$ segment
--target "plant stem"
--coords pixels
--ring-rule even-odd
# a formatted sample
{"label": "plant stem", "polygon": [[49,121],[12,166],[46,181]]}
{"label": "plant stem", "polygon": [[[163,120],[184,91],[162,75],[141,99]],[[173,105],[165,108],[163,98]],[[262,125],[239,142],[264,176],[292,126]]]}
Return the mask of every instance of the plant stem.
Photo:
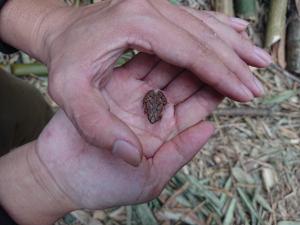
{"label": "plant stem", "polygon": [[265,46],[266,48],[270,48],[270,47],[281,39],[284,33],[286,24],[286,14],[287,10],[288,0],[272,0],[271,3],[268,21],[267,28],[266,38],[265,42]]}
{"label": "plant stem", "polygon": [[215,0],[215,10],[219,12],[223,13],[229,16],[234,16],[233,0]]}

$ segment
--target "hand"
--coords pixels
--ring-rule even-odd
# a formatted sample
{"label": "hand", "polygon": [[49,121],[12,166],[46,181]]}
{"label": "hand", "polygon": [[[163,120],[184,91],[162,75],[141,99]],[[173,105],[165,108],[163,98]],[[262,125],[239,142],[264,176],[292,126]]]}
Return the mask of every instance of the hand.
{"label": "hand", "polygon": [[[110,112],[105,97],[98,93],[103,88],[111,77],[115,62],[122,53],[129,48],[134,48],[144,52],[154,54],[167,63],[192,71],[202,82],[209,85],[220,93],[233,99],[241,101],[247,101],[263,93],[261,85],[249,71],[247,64],[260,67],[267,66],[271,61],[270,56],[262,50],[254,46],[236,31],[243,31],[247,25],[240,20],[206,12],[173,6],[166,1],[156,0],[109,0],[89,6],[75,9],[66,7],[49,5],[51,1],[25,0],[21,1],[11,0],[7,4],[0,19],[1,37],[6,41],[30,53],[48,65],[50,72],[49,89],[52,97],[61,106],[80,133],[88,142],[96,146],[120,153],[123,149],[122,157],[131,164],[137,164],[136,159],[141,157],[133,152],[142,152],[142,147],[138,137],[131,131],[129,127]],[[22,13],[27,19],[17,20],[14,14],[18,14],[18,8],[22,8]],[[114,124],[105,129],[94,124]],[[130,144],[121,146],[119,140],[125,140]]]}
{"label": "hand", "polygon": [[[77,208],[102,209],[122,205],[133,204],[147,201],[157,196],[171,177],[197,153],[213,133],[213,126],[208,122],[202,122],[205,118],[218,104],[222,100],[222,96],[197,80],[195,76],[191,73],[157,60],[154,56],[140,54],[124,67],[115,70],[106,83],[99,91],[99,96],[103,97],[113,116],[123,122],[137,138],[143,147],[142,160],[138,167],[134,167],[115,157],[108,149],[93,147],[82,138],[63,112],[58,112],[40,136],[37,142],[37,152],[42,163],[63,192],[73,201]],[[158,88],[163,90],[169,102],[164,110],[162,120],[151,125],[143,111],[142,102],[144,95],[149,89]],[[113,129],[114,123],[109,123],[104,120],[99,123],[95,120],[93,125],[101,128],[103,132]]]}
{"label": "hand", "polygon": [[[134,135],[127,125],[113,115],[109,110],[110,100],[97,91],[106,86],[106,82],[111,79],[111,75],[115,61],[127,48],[134,48],[144,52],[155,54],[164,61],[177,66],[189,69],[201,80],[223,94],[237,100],[244,101],[250,100],[254,96],[260,96],[262,92],[261,85],[251,73],[245,63],[257,66],[265,66],[270,62],[267,54],[252,45],[249,41],[244,39],[234,30],[220,21],[221,16],[218,17],[204,12],[198,12],[184,8],[177,8],[167,3],[163,2],[140,0],[132,0],[130,1],[109,1],[84,8],[80,8],[77,12],[73,13],[67,26],[57,32],[48,35],[49,56],[46,61],[50,69],[50,91],[54,99],[64,110],[84,138],[94,145],[110,150],[118,149],[117,140],[128,140],[127,153],[124,146],[115,152],[125,151],[119,155],[132,164],[136,164],[137,153],[134,157],[132,152],[141,152],[142,150],[139,136]],[[94,124],[115,124],[105,130],[100,126]],[[132,94],[137,90],[132,89]],[[132,107],[128,104],[125,108]],[[172,22],[176,20],[176,25]]]}
{"label": "hand", "polygon": [[[0,158],[0,205],[6,209],[18,224],[27,225],[53,224],[53,222],[68,212],[80,208],[101,209],[121,205],[132,204],[147,201],[157,196],[173,174],[191,159],[213,133],[213,126],[207,122],[201,122],[216,106],[223,99],[220,95],[199,81],[192,73],[185,71],[145,54],[140,54],[122,68],[116,69],[104,87],[98,91],[108,104],[113,115],[124,122],[138,138],[145,151],[142,154],[142,161],[138,167],[131,166],[115,156],[106,149],[94,147],[83,139],[63,111],[59,111],[44,130],[38,140],[21,147]],[[142,109],[142,101],[144,93],[153,87],[162,89],[169,102],[165,109],[161,120],[153,125],[149,123]],[[101,124],[94,123],[104,131],[115,125],[110,123]]]}

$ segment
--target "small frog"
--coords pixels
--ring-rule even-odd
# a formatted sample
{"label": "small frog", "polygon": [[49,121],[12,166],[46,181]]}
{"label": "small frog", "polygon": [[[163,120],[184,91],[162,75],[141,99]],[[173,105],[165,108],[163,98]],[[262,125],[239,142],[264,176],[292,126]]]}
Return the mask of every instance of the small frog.
{"label": "small frog", "polygon": [[147,114],[148,119],[151,124],[153,124],[160,120],[162,117],[162,113],[165,105],[167,105],[167,99],[161,90],[151,90],[147,92],[143,100],[144,113]]}

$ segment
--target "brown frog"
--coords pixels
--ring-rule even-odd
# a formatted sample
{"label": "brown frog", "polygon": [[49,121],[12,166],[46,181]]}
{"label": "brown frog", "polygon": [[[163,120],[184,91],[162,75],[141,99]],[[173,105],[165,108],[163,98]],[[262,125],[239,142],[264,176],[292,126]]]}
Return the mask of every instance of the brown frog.
{"label": "brown frog", "polygon": [[164,107],[167,103],[167,99],[161,90],[151,90],[147,92],[143,100],[144,113],[147,114],[148,119],[151,124],[153,124],[158,121],[162,118],[162,114]]}

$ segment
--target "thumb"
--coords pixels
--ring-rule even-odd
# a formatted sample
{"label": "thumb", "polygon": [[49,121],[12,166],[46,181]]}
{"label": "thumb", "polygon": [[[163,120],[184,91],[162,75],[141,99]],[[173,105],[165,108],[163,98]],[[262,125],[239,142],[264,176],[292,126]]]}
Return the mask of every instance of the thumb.
{"label": "thumb", "polygon": [[203,121],[187,129],[179,134],[161,147],[154,157],[154,166],[160,171],[161,179],[160,185],[164,186],[174,174],[192,159],[208,141],[211,136],[213,135],[214,129],[213,125],[209,122]]}
{"label": "thumb", "polygon": [[97,147],[108,149],[110,151],[116,156],[122,159],[133,166],[138,166],[142,158],[142,146],[138,138],[130,128],[122,121],[110,112],[110,108],[103,97],[98,91],[90,87],[86,90],[81,90],[81,94],[76,94],[76,98],[72,97],[73,101],[69,101],[67,107],[63,107],[66,113],[84,139],[91,144]]}

